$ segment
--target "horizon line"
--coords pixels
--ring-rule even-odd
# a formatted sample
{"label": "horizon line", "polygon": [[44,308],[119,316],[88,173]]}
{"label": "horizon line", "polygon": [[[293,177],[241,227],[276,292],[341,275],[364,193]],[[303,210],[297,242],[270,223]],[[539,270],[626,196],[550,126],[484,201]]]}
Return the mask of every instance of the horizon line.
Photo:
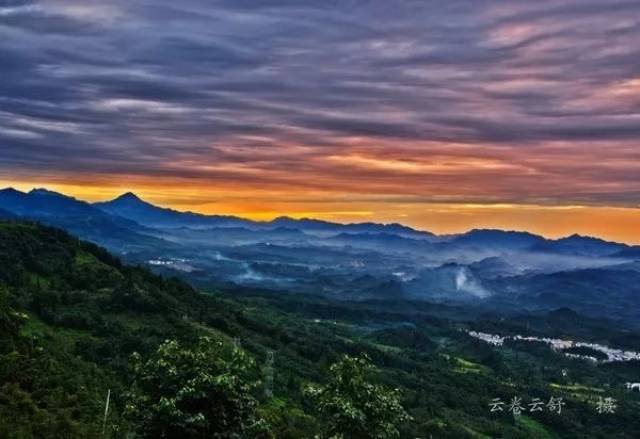
{"label": "horizon line", "polygon": [[[557,241],[574,237],[597,239],[605,242],[626,245],[630,247],[639,246],[638,244],[627,241],[620,241],[608,239],[597,235],[586,235],[578,233],[567,234],[556,238],[542,233],[536,233],[527,229],[491,227],[478,227],[468,228],[463,231],[452,233],[437,233],[426,229],[414,227],[401,222],[368,221],[356,222],[349,222],[333,221],[311,217],[299,217],[282,214],[267,220],[262,220],[234,214],[214,213],[207,213],[189,210],[180,210],[147,201],[132,190],[126,190],[117,196],[100,201],[91,201],[49,189],[45,186],[34,186],[27,190],[21,190],[11,186],[0,188],[0,192],[10,190],[26,195],[32,192],[40,190],[67,197],[94,206],[96,204],[112,202],[127,195],[131,195],[141,201],[159,209],[169,210],[183,214],[193,214],[208,217],[214,217],[218,216],[229,217],[258,224],[268,224],[280,219],[288,219],[296,221],[316,221],[330,224],[345,225],[373,224],[385,226],[397,225],[408,228],[416,232],[427,233],[439,238],[453,237],[467,234],[476,231],[495,231],[507,233],[524,233],[540,237],[550,241]],[[560,206],[564,208],[572,207],[582,208],[587,206]]]}

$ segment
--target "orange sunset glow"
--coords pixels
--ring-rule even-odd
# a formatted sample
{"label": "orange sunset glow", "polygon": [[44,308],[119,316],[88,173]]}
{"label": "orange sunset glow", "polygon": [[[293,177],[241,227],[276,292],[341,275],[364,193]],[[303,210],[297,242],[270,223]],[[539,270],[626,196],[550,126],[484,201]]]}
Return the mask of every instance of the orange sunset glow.
{"label": "orange sunset glow", "polygon": [[[456,233],[479,227],[526,230],[554,238],[575,233],[640,244],[640,71],[637,64],[640,31],[628,7],[606,8],[598,3],[570,6],[551,1],[548,8],[532,3],[494,3],[462,2],[431,11],[409,3],[397,8],[379,1],[366,8],[352,5],[340,11],[321,5],[219,6],[219,14],[200,21],[197,2],[185,4],[181,13],[160,5],[154,12],[122,2],[98,3],[46,1],[37,7],[20,6],[0,8],[8,24],[0,27],[3,80],[0,89],[0,185],[25,190],[42,186],[88,201],[106,200],[129,190],[158,205],[176,209],[268,220],[278,216],[311,217],[340,222],[397,222],[439,233]],[[27,23],[40,16],[56,20],[36,31]]]}
{"label": "orange sunset glow", "polygon": [[[315,218],[342,223],[365,222],[400,223],[439,234],[459,233],[475,228],[498,228],[508,230],[525,230],[554,238],[566,236],[576,233],[589,236],[597,236],[620,242],[639,243],[638,228],[640,213],[638,209],[625,207],[582,206],[578,205],[550,206],[531,204],[515,204],[433,203],[415,202],[408,198],[404,201],[401,196],[391,196],[386,199],[372,199],[356,194],[321,192],[270,191],[259,187],[245,190],[223,189],[219,187],[195,187],[177,184],[155,185],[140,182],[129,185],[82,185],[58,183],[46,185],[54,190],[66,193],[87,201],[102,201],[113,198],[125,192],[132,191],[154,204],[179,210],[213,214],[233,215],[256,220],[270,220],[280,216],[288,216],[294,218]],[[41,186],[47,182],[31,182],[27,183],[4,181],[3,186],[11,186],[26,191]]]}

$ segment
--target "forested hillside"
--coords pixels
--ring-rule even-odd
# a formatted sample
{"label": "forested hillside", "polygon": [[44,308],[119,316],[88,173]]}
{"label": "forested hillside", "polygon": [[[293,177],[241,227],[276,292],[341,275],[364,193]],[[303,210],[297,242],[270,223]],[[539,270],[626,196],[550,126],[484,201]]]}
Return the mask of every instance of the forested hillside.
{"label": "forested hillside", "polygon": [[[59,230],[31,223],[7,221],[0,223],[0,438],[186,437],[257,437],[298,438],[319,436],[354,438],[420,437],[449,438],[608,437],[633,438],[640,429],[638,397],[622,390],[622,383],[638,375],[638,364],[598,366],[567,358],[541,347],[508,346],[501,350],[485,346],[462,331],[468,324],[450,321],[436,308],[371,305],[284,294],[277,296],[257,291],[199,292],[179,280],[160,277],[143,268],[127,266],[101,248],[79,240]],[[497,396],[506,401],[517,395],[527,401],[562,396],[566,404],[562,413],[490,413],[488,403]],[[615,396],[618,406],[614,414],[599,415],[595,409],[595,397]],[[483,328],[513,330],[518,322],[482,321]],[[566,322],[561,324],[589,330],[578,321]],[[553,332],[553,320],[538,325]],[[104,418],[107,393],[110,397],[108,412]],[[623,336],[612,330],[611,339]]]}
{"label": "forested hillside", "polygon": [[[2,328],[0,382],[0,438],[129,437],[130,433],[142,437],[299,437],[323,431],[317,418],[304,412],[304,385],[323,381],[323,371],[309,359],[298,358],[299,371],[291,362],[285,388],[274,394],[263,384],[269,348],[288,343],[303,343],[276,326],[252,320],[240,307],[198,292],[178,280],[161,278],[142,268],[126,266],[97,246],[79,240],[59,230],[30,223],[0,222],[0,324]],[[395,420],[409,419],[398,403],[390,418],[371,422],[391,421],[384,426],[392,436],[397,435]],[[333,397],[317,386],[307,392],[310,401],[317,397]],[[364,358],[356,361],[364,367],[351,372],[369,376],[370,362]],[[318,402],[318,416],[327,409],[329,417],[339,415],[330,407],[322,407]],[[107,394],[110,398],[110,411],[103,419]],[[386,389],[379,387],[376,397],[384,397]],[[396,394],[390,391],[389,398],[396,400]]]}

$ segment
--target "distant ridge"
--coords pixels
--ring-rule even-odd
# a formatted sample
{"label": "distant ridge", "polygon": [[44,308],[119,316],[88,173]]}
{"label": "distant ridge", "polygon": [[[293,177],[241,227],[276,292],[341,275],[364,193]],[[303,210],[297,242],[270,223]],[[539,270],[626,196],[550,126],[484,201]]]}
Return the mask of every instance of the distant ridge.
{"label": "distant ridge", "polygon": [[94,206],[108,213],[127,218],[149,227],[242,227],[253,229],[293,228],[301,230],[331,233],[349,232],[358,233],[377,233],[386,232],[408,237],[434,237],[435,235],[429,232],[416,230],[400,224],[380,224],[371,222],[347,224],[342,224],[316,219],[306,218],[296,219],[285,216],[278,217],[271,221],[255,221],[234,216],[216,215],[208,215],[191,212],[183,212],[167,208],[158,207],[142,199],[132,192],[127,192],[109,201],[96,203]]}
{"label": "distant ridge", "polygon": [[173,228],[182,227],[210,227],[233,226],[248,226],[254,222],[231,216],[207,215],[191,212],[182,212],[168,208],[164,208],[156,206],[142,199],[132,192],[127,192],[109,201],[94,203],[95,207],[107,213],[115,215],[132,220],[140,224],[150,227],[169,227]]}
{"label": "distant ridge", "polygon": [[64,229],[81,238],[101,243],[113,250],[123,251],[123,249],[142,245],[151,242],[158,246],[163,240],[144,235],[145,229],[137,223],[128,219],[107,213],[84,201],[56,192],[41,188],[34,189],[27,193],[12,188],[0,189],[0,209],[20,218],[32,220]]}
{"label": "distant ridge", "polygon": [[[384,224],[372,222],[342,224],[319,219],[307,218],[296,219],[285,216],[278,217],[270,221],[257,221],[230,215],[211,215],[160,207],[146,201],[133,192],[126,192],[111,200],[92,204],[45,188],[36,188],[27,193],[11,188],[0,189],[0,209],[6,211],[5,215],[12,215],[41,220],[47,217],[49,223],[65,228],[75,233],[73,225],[54,220],[62,218],[99,218],[101,223],[111,223],[126,229],[142,231],[146,228],[217,228],[240,227],[255,231],[283,228],[334,236],[344,233],[352,235],[363,234],[380,234],[380,240],[391,239],[386,234],[412,239],[428,239],[442,243],[449,243],[464,247],[487,247],[499,250],[526,250],[574,255],[591,255],[625,257],[637,257],[638,247],[577,234],[558,239],[548,239],[530,232],[495,229],[473,229],[464,233],[439,236],[427,231],[419,230],[397,223]],[[341,236],[350,239],[372,240],[376,236]],[[85,239],[92,239],[84,234]]]}
{"label": "distant ridge", "polygon": [[451,239],[453,243],[466,246],[482,246],[496,248],[500,248],[506,250],[527,249],[540,244],[546,241],[544,237],[527,232],[515,231],[508,231],[496,229],[474,229]]}
{"label": "distant ridge", "polygon": [[35,188],[30,191],[29,190],[29,194],[34,195],[41,195],[59,197],[63,198],[72,199],[78,201],[80,201],[70,196],[46,189],[47,188]]}
{"label": "distant ridge", "polygon": [[573,234],[573,235],[555,240],[547,240],[536,245],[532,250],[541,251],[547,251],[556,253],[580,255],[589,255],[606,256],[618,253],[623,251],[629,247],[628,245],[604,240],[598,238]]}

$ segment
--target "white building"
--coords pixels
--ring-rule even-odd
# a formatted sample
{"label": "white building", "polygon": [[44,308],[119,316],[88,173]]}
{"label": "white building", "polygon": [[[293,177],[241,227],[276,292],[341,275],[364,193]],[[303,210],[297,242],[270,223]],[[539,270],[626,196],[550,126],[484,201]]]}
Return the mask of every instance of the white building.
{"label": "white building", "polygon": [[640,392],[640,383],[635,383],[627,382],[626,385],[627,389],[631,391],[636,391]]}

